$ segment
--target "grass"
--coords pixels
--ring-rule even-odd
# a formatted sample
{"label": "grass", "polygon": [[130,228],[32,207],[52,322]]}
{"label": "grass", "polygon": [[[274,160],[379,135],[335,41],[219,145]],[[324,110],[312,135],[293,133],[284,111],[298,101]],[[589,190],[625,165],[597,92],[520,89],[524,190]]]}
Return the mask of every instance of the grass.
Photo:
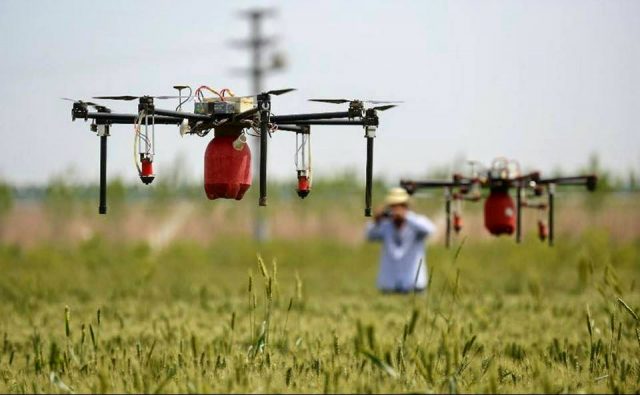
{"label": "grass", "polygon": [[561,239],[552,249],[529,237],[521,247],[501,238],[488,243],[469,239],[447,251],[439,245],[430,246],[427,262],[430,286],[426,294],[402,296],[380,295],[374,290],[378,245],[349,245],[331,241],[274,241],[260,247],[243,238],[220,239],[210,244],[175,242],[157,251],[142,243],[114,243],[95,237],[72,247],[41,243],[31,247],[0,246],[0,392],[451,392],[640,392],[640,298],[636,283],[640,273],[640,242],[616,242],[603,232],[590,231],[571,239]]}

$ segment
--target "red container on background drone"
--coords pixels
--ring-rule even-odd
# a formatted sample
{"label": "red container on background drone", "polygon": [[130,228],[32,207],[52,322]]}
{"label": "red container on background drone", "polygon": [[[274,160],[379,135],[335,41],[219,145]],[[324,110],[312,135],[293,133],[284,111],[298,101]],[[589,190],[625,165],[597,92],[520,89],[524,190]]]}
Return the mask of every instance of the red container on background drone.
{"label": "red container on background drone", "polygon": [[484,216],[485,226],[490,233],[494,235],[500,235],[505,234],[510,235],[514,233],[516,216],[515,205],[507,190],[500,189],[491,190],[489,197],[486,199],[484,207]]}

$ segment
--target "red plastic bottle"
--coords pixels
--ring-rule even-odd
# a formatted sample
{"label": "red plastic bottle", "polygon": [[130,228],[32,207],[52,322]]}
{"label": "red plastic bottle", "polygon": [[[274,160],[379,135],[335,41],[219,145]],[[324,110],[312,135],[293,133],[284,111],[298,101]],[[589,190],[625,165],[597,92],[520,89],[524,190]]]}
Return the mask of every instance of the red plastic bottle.
{"label": "red plastic bottle", "polygon": [[244,144],[240,150],[235,149],[232,144],[238,135],[225,135],[214,137],[207,147],[205,152],[204,165],[204,188],[208,199],[212,200],[220,198],[241,200],[251,185],[251,153],[247,144]]}

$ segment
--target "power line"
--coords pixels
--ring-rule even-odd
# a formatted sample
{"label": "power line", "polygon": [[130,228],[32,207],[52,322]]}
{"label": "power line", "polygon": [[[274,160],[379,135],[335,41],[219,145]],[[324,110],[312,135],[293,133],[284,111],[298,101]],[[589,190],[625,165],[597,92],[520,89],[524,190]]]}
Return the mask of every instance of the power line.
{"label": "power line", "polygon": [[[251,54],[251,66],[247,69],[240,69],[240,72],[250,76],[252,93],[256,94],[263,91],[263,79],[267,73],[279,70],[284,67],[283,57],[275,53],[270,64],[266,66],[264,56],[266,50],[276,42],[275,38],[271,37],[265,37],[263,34],[263,20],[267,17],[273,17],[276,13],[275,9],[259,8],[255,8],[241,12],[241,16],[249,19],[250,25],[250,37],[246,40],[234,40],[231,45],[238,48],[249,49]],[[268,237],[268,231],[266,218],[264,214],[264,208],[256,207],[254,213],[254,239],[259,242],[265,241]],[[251,137],[251,144],[253,152],[254,162],[254,174],[258,174],[259,170],[260,156],[260,152],[258,148],[259,139],[256,137]]]}

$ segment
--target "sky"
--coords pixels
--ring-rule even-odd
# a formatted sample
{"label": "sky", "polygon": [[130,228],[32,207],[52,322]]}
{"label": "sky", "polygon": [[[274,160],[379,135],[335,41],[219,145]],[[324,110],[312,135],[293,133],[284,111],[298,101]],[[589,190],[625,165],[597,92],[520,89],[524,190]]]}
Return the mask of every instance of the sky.
{"label": "sky", "polygon": [[[277,39],[273,51],[285,54],[289,68],[266,79],[267,88],[295,87],[297,92],[272,99],[274,114],[340,110],[340,106],[306,102],[311,97],[362,98],[405,101],[401,106],[380,114],[381,124],[376,141],[374,174],[390,178],[421,175],[461,158],[490,162],[497,155],[518,159],[524,168],[548,171],[559,168],[573,171],[585,165],[593,152],[598,154],[604,166],[616,172],[640,171],[640,1],[516,1],[220,1],[0,1],[0,178],[19,184],[45,183],[55,176],[66,175],[81,181],[98,181],[99,140],[83,121],[71,122],[71,104],[59,97],[88,99],[95,95],[173,94],[173,84],[227,86],[239,94],[249,94],[249,79],[236,70],[249,65],[249,53],[229,43],[249,36],[249,23],[238,15],[241,10],[257,6],[277,8],[277,15],[265,22],[264,32]],[[313,168],[317,177],[352,168],[364,179],[365,141],[361,127],[315,127],[312,132]],[[193,179],[202,178],[204,149],[211,137],[181,136],[175,126],[157,127],[156,170],[158,178],[180,159]],[[133,181],[137,176],[132,157],[133,134],[130,125],[113,126],[109,149],[109,173]],[[269,169],[272,177],[294,179],[294,134],[279,131],[270,142]],[[105,102],[116,112],[135,112],[136,102]],[[175,108],[172,100],[158,106]]]}

